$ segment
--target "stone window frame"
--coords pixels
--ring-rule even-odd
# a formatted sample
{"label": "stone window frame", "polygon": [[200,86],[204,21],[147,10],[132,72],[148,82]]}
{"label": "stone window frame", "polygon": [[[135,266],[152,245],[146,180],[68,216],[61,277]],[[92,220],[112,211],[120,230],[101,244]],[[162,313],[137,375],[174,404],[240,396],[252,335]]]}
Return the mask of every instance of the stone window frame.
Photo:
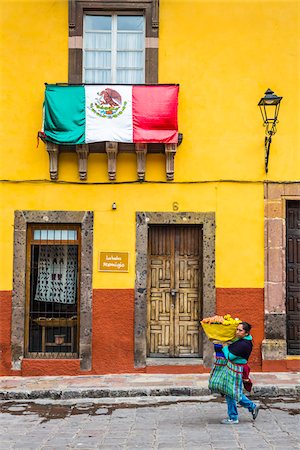
{"label": "stone window frame", "polygon": [[262,356],[263,360],[279,360],[288,358],[287,350],[286,319],[286,200],[300,200],[300,182],[282,183],[278,183],[266,182],[264,186],[264,262],[264,325],[264,339],[262,343]]}
{"label": "stone window frame", "polygon": [[45,211],[19,210],[14,213],[14,239],[13,272],[12,315],[11,347],[12,359],[12,370],[21,370],[22,364],[22,360],[25,356],[24,340],[25,328],[26,281],[26,256],[27,230],[29,224],[81,224],[81,230],[80,279],[80,319],[79,342],[79,350],[80,368],[83,370],[91,370],[92,362],[92,285],[93,251],[93,223],[94,215],[92,211]]}
{"label": "stone window frame", "polygon": [[[136,212],[136,268],[134,322],[134,363],[136,368],[147,367],[147,282],[148,260],[148,231],[149,225],[169,224],[176,225],[202,225],[203,229],[203,300],[203,317],[215,315],[216,305],[215,268],[215,231],[216,225],[214,212],[182,212],[178,213],[164,212]],[[203,337],[203,363],[207,366],[211,365],[213,358],[213,352],[211,344],[205,335]]]}
{"label": "stone window frame", "polygon": [[129,1],[113,0],[69,0],[69,84],[82,84],[83,38],[83,17],[86,12],[124,13],[133,12],[141,12],[145,17],[146,26],[145,35],[145,84],[158,83],[158,54],[159,0],[133,0]]}

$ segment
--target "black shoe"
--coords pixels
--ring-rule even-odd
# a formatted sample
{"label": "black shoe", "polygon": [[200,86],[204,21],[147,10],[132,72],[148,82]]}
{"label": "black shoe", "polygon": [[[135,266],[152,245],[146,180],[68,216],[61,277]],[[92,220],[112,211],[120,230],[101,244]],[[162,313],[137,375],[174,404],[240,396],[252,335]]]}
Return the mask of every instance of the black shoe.
{"label": "black shoe", "polygon": [[257,404],[254,409],[251,413],[252,413],[253,420],[255,420],[257,418],[260,408],[260,404]]}

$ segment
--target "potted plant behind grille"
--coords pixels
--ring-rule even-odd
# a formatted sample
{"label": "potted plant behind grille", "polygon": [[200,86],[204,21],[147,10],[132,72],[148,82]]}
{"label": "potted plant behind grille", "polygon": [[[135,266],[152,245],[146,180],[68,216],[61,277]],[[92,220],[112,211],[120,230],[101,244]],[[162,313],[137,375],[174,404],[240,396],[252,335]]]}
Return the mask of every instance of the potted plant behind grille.
{"label": "potted plant behind grille", "polygon": [[60,345],[64,344],[65,340],[65,335],[57,335],[53,336],[55,337],[55,343],[56,345]]}

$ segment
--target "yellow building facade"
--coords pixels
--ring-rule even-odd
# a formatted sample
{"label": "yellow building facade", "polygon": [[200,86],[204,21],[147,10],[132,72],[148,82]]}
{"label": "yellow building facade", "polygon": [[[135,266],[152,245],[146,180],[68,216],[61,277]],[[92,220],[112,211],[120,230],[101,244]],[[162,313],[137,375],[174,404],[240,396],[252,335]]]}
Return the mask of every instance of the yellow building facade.
{"label": "yellow building facade", "polygon": [[[125,1],[107,12],[105,2],[95,1],[93,14],[139,14],[152,20],[145,35],[146,49],[155,49],[158,57],[157,83],[179,84],[178,122],[183,141],[176,148],[174,180],[166,180],[166,157],[164,149],[147,151],[144,180],[137,180],[137,157],[135,149],[119,150],[116,161],[116,180],[108,180],[108,156],[105,151],[89,151],[86,179],[79,180],[77,150],[59,151],[57,179],[49,179],[49,148],[36,135],[41,129],[45,83],[70,83],[70,54],[80,49],[80,40],[72,23],[80,8],[87,15],[87,2],[6,0],[0,4],[2,66],[1,121],[2,158],[0,167],[1,213],[1,282],[1,373],[14,375],[143,372],[209,371],[213,349],[201,330],[200,321],[204,316],[227,313],[252,323],[255,344],[252,359],[253,370],[295,370],[299,361],[299,261],[293,258],[296,250],[288,250],[297,240],[297,233],[290,232],[289,217],[300,220],[299,85],[299,51],[300,1],[170,0],[137,2],[134,13]],[[39,311],[32,311],[32,296],[36,295],[40,274],[34,265],[42,264],[37,242],[34,233],[54,229],[75,231],[77,238],[67,244],[76,250],[78,306],[65,316],[65,306],[50,317],[44,304]],[[264,163],[264,128],[257,103],[269,87],[282,99],[277,133],[272,142],[267,174]],[[128,256],[124,272],[99,270],[100,254],[105,258]],[[47,236],[48,246],[57,247],[55,240]]]}

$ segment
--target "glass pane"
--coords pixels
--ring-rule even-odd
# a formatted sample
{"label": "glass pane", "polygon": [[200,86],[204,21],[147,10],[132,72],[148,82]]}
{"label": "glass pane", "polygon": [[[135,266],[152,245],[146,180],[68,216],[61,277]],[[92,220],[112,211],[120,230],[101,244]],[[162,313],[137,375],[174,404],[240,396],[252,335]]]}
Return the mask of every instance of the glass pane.
{"label": "glass pane", "polygon": [[111,33],[98,33],[88,32],[86,33],[85,34],[85,46],[84,44],[85,49],[109,50],[111,49]]}
{"label": "glass pane", "polygon": [[63,240],[67,240],[68,238],[68,233],[71,232],[73,233],[74,230],[62,230],[61,233],[61,239]]}
{"label": "glass pane", "polygon": [[53,239],[54,235],[54,230],[41,230],[41,238],[42,240],[46,240]]}
{"label": "glass pane", "polygon": [[77,231],[75,230],[67,230],[68,232],[68,240],[77,240]]}
{"label": "glass pane", "polygon": [[131,70],[126,70],[122,69],[124,70],[117,70],[117,81],[115,82],[122,84],[122,83],[129,84],[143,84],[144,82],[144,71],[142,70],[135,70],[129,69]]}
{"label": "glass pane", "polygon": [[144,17],[142,16],[118,16],[117,19],[117,29],[120,30],[127,30],[138,31],[136,30],[143,31],[144,29]]}
{"label": "glass pane", "polygon": [[111,68],[111,53],[109,52],[96,52],[89,51],[85,52],[85,68],[88,69],[98,68],[109,69]]}
{"label": "glass pane", "polygon": [[54,240],[61,240],[62,232],[62,230],[54,230]]}
{"label": "glass pane", "polygon": [[118,52],[117,55],[117,67],[120,68],[143,68],[143,52]]}
{"label": "glass pane", "polygon": [[90,16],[86,15],[85,18],[85,30],[111,30],[112,18],[111,16]]}
{"label": "glass pane", "polygon": [[111,81],[111,70],[94,70],[89,69],[85,70],[84,82],[87,83],[110,83]]}
{"label": "glass pane", "polygon": [[121,32],[123,33],[118,33],[117,38],[117,49],[120,50],[143,50],[144,48],[144,35],[139,33],[140,34],[134,33],[127,33]]}

